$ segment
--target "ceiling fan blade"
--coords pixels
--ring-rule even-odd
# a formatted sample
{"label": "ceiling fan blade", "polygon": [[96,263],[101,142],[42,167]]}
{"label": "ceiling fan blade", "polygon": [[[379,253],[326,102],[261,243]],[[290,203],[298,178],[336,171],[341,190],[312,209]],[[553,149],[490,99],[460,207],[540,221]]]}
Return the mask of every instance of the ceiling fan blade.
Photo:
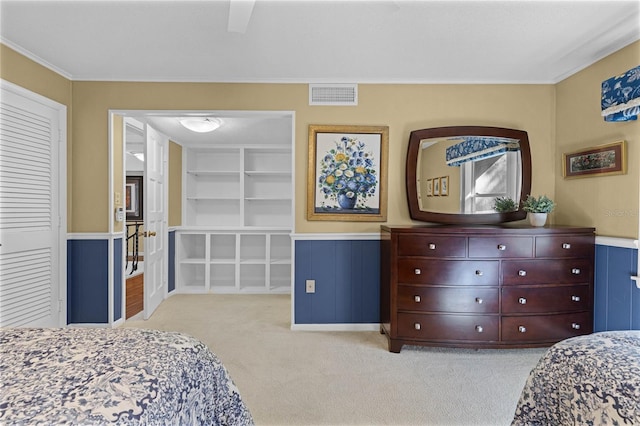
{"label": "ceiling fan blade", "polygon": [[230,0],[228,27],[229,32],[245,33],[255,4],[255,0]]}

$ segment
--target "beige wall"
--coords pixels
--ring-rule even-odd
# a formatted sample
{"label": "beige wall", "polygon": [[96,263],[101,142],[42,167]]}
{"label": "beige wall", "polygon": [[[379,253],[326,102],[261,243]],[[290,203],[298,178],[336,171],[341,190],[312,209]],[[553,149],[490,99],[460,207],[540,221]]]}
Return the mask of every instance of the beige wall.
{"label": "beige wall", "polygon": [[359,105],[355,107],[308,107],[308,86],[303,84],[234,84],[164,83],[73,82],[74,125],[74,173],[85,177],[74,189],[76,196],[73,205],[75,216],[73,226],[75,231],[100,231],[108,222],[105,212],[108,198],[106,158],[107,152],[107,115],[109,109],[135,109],[280,110],[295,111],[295,157],[296,232],[378,232],[380,223],[320,222],[306,222],[306,189],[308,150],[308,124],[323,124],[389,125],[389,130],[388,222],[394,224],[410,224],[407,205],[404,179],[406,150],[410,131],[420,128],[460,124],[511,127],[528,130],[531,139],[534,162],[538,159],[539,164],[534,173],[534,189],[552,195],[554,187],[551,149],[554,131],[553,86],[547,85],[359,85]]}
{"label": "beige wall", "polygon": [[[114,199],[113,203],[114,209],[125,206],[124,193],[122,189],[124,186],[124,182],[123,178],[124,174],[123,154],[124,146],[124,120],[122,116],[114,114],[112,118],[112,137],[113,143],[112,150],[114,158],[112,163],[113,173],[113,195]],[[125,221],[119,222],[115,222],[115,211],[112,217],[114,225],[113,232],[122,232],[124,229],[124,225]]]}
{"label": "beige wall", "polygon": [[[262,84],[71,82],[2,46],[1,77],[71,106],[69,157],[69,227],[71,232],[107,232],[110,221],[108,179],[108,111],[134,109],[278,110],[295,111],[295,160],[296,232],[378,232],[380,223],[306,221],[306,197],[308,124],[388,125],[389,129],[388,224],[398,225],[411,223],[408,212],[404,180],[406,151],[410,132],[415,129],[451,125],[482,125],[517,128],[528,131],[531,145],[533,169],[532,194],[548,194],[560,205],[551,220],[556,223],[597,226],[600,235],[637,236],[638,182],[638,123],[616,124],[604,123],[599,115],[599,87],[602,80],[637,65],[640,45],[636,43],[557,85],[359,85],[359,106],[353,107],[308,107],[308,86],[304,84]],[[622,138],[629,140],[629,175],[566,181],[562,179],[560,159],[562,152],[596,144],[610,142]],[[179,197],[172,193],[170,226],[179,224]],[[604,210],[609,208],[636,213],[634,218],[607,217]]]}
{"label": "beige wall", "polygon": [[[600,114],[600,92],[601,82],[615,75],[623,73],[640,64],[640,42],[636,42],[557,84],[557,121],[556,144],[554,151],[554,171],[556,175],[556,197],[558,204],[554,219],[560,223],[568,223],[592,226],[596,227],[598,235],[632,238],[638,238],[638,213],[640,146],[640,122],[610,123],[604,121]],[[619,141],[626,140],[628,151],[628,173],[624,175],[593,177],[574,179],[564,179],[562,175],[562,154],[598,145]]]}

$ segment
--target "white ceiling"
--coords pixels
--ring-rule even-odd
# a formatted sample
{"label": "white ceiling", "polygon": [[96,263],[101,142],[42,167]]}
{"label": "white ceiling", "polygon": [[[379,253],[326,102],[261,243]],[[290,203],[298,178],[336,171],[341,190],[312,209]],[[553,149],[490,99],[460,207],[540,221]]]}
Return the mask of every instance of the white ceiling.
{"label": "white ceiling", "polygon": [[247,0],[239,6],[236,0],[230,17],[230,0],[170,1],[26,1],[0,0],[0,41],[73,80],[245,82],[398,83],[555,83],[640,38],[640,1],[395,1],[388,0],[316,1]]}

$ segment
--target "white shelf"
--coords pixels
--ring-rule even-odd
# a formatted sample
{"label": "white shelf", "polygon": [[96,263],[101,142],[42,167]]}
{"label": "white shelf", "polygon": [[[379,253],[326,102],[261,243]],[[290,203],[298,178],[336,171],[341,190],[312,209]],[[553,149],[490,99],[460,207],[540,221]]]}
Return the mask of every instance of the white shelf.
{"label": "white shelf", "polygon": [[291,291],[292,245],[290,235],[293,230],[293,194],[292,147],[284,143],[266,143],[262,145],[237,144],[183,149],[183,195],[183,226],[176,231],[177,292],[189,293],[287,293]]}

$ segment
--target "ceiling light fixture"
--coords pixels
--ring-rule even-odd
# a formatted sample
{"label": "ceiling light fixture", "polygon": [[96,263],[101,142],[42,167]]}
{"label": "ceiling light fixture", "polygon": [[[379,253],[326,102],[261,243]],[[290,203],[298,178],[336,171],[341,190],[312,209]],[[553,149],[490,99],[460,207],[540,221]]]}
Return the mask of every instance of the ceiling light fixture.
{"label": "ceiling light fixture", "polygon": [[200,117],[187,117],[179,120],[180,124],[184,127],[191,131],[195,132],[202,133],[210,132],[215,130],[221,126],[221,120],[216,118]]}

